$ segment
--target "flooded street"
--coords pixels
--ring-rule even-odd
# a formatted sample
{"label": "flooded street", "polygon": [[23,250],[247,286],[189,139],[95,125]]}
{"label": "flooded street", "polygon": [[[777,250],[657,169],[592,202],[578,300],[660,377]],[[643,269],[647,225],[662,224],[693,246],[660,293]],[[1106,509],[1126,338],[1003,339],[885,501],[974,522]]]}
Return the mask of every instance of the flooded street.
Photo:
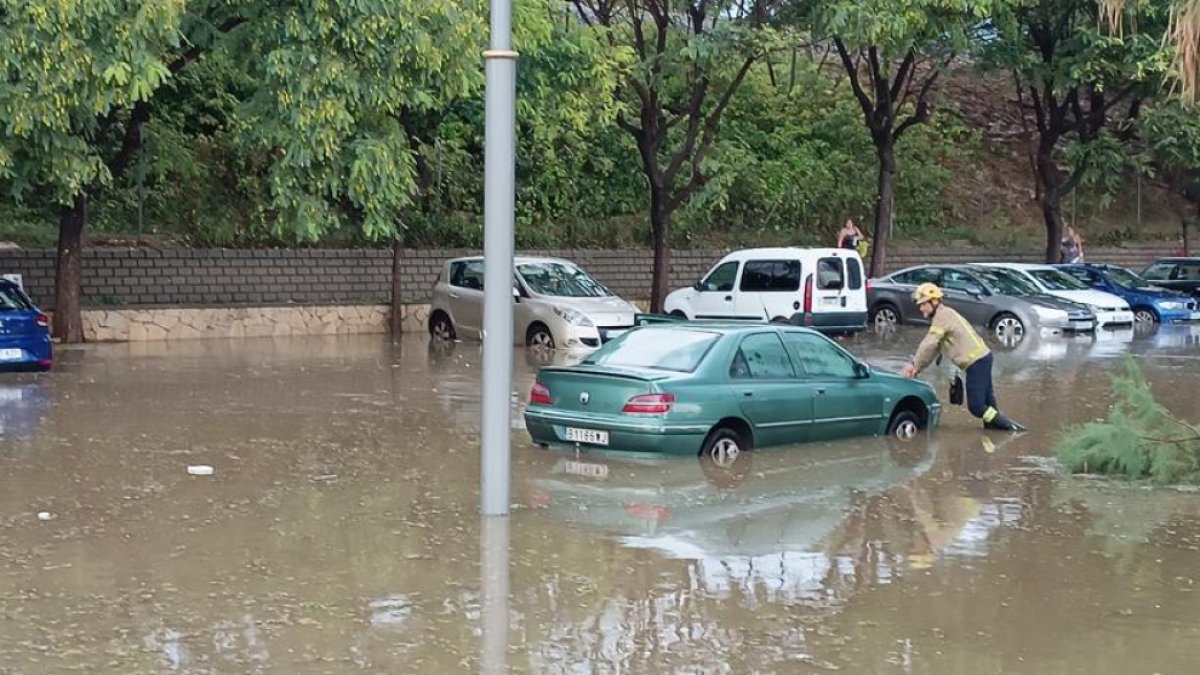
{"label": "flooded street", "polygon": [[[1200,421],[1200,327],[1167,326],[1154,333],[1071,338],[1032,336],[1013,351],[996,350],[996,390],[1002,409],[1032,430],[1022,435],[984,434],[963,407],[948,406],[940,430],[903,446],[877,438],[759,451],[721,473],[693,458],[653,458],[553,451],[534,447],[513,414],[512,518],[484,533],[478,516],[480,348],[476,343],[432,350],[424,336],[410,336],[396,349],[380,337],[108,344],[61,351],[50,375],[0,375],[0,673],[449,673],[506,672],[531,673],[1192,673],[1200,632],[1200,494],[1056,476],[1044,462],[1063,426],[1103,416],[1111,399],[1109,379],[1129,353],[1138,358],[1160,399],[1181,418]],[[922,335],[910,332],[854,338],[846,346],[876,366],[898,370]],[[516,388],[523,403],[538,365],[523,351],[516,353]],[[189,476],[189,465],[212,465],[213,476]]]}

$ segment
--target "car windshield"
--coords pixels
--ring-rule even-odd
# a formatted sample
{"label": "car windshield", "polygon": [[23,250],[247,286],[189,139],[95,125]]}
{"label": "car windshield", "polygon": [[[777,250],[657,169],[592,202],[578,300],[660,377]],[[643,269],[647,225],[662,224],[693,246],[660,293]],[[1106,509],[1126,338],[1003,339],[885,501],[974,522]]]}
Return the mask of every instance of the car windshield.
{"label": "car windshield", "polygon": [[996,294],[1017,296],[1036,295],[1041,292],[1030,282],[1016,274],[1003,269],[979,269],[974,271],[990,292]]}
{"label": "car windshield", "polygon": [[1150,286],[1150,282],[1122,267],[1109,267],[1106,271],[1109,279],[1113,282],[1124,287],[1133,289]]}
{"label": "car windshield", "polygon": [[1030,270],[1029,274],[1035,278],[1042,286],[1051,291],[1065,291],[1086,290],[1090,289],[1087,285],[1077,279],[1057,270],[1049,269],[1045,270]]}
{"label": "car windshield", "polygon": [[547,261],[534,263],[524,263],[517,266],[518,273],[533,292],[540,295],[567,297],[606,297],[611,295],[610,291],[581,269],[571,264],[560,262]]}
{"label": "car windshield", "polygon": [[33,310],[33,306],[17,286],[9,284],[0,284],[0,311],[29,311]]}
{"label": "car windshield", "polygon": [[693,372],[711,347],[720,337],[719,333],[685,330],[645,328],[632,331],[608,343],[582,361],[582,364],[618,367],[646,368],[682,372]]}

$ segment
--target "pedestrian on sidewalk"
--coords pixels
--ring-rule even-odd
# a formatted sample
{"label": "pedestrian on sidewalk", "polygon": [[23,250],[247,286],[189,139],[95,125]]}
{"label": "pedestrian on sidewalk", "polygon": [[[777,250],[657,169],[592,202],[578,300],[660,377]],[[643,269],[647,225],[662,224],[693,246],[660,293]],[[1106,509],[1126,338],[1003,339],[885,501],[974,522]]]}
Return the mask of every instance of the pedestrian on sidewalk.
{"label": "pedestrian on sidewalk", "polygon": [[838,233],[837,248],[854,250],[858,250],[860,242],[865,239],[864,235],[851,218],[848,217],[843,227]]}

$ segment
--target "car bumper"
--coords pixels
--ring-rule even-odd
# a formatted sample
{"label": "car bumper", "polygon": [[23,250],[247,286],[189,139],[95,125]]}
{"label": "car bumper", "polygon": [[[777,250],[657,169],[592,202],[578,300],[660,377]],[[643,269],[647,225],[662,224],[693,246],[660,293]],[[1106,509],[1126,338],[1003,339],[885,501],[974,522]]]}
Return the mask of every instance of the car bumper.
{"label": "car bumper", "polygon": [[814,312],[804,313],[800,312],[792,315],[789,321],[793,324],[813,328],[822,332],[855,332],[865,330],[867,319],[867,312]]}
{"label": "car bumper", "polygon": [[1189,309],[1169,310],[1155,307],[1159,314],[1160,321],[1168,323],[1200,321],[1200,311],[1188,310]]}
{"label": "car bumper", "polygon": [[[666,423],[660,418],[633,418],[614,420],[599,420],[592,416],[582,416],[554,410],[526,409],[524,416],[526,428],[535,443],[546,445],[668,454],[697,454],[710,428],[703,425]],[[575,442],[567,439],[567,428],[603,431],[609,433],[608,445]]]}
{"label": "car bumper", "polygon": [[1125,325],[1132,325],[1135,321],[1132,310],[1119,310],[1117,311],[1096,311],[1097,324],[1102,327]]}
{"label": "car bumper", "polygon": [[1070,333],[1077,332],[1090,332],[1095,330],[1097,326],[1097,320],[1093,318],[1084,320],[1040,320],[1039,327],[1043,329],[1066,332]]}
{"label": "car bumper", "polygon": [[23,339],[19,340],[7,339],[0,339],[0,369],[47,368],[52,365],[52,342],[47,338]]}

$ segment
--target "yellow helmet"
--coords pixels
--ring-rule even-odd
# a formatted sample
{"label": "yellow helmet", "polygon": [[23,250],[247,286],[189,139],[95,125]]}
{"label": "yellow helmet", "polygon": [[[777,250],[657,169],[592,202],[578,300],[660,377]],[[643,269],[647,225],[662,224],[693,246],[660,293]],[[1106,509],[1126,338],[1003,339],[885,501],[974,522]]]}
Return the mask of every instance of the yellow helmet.
{"label": "yellow helmet", "polygon": [[941,300],[944,296],[943,292],[936,284],[927,282],[919,285],[914,291],[912,295],[913,299],[918,305],[935,300]]}

